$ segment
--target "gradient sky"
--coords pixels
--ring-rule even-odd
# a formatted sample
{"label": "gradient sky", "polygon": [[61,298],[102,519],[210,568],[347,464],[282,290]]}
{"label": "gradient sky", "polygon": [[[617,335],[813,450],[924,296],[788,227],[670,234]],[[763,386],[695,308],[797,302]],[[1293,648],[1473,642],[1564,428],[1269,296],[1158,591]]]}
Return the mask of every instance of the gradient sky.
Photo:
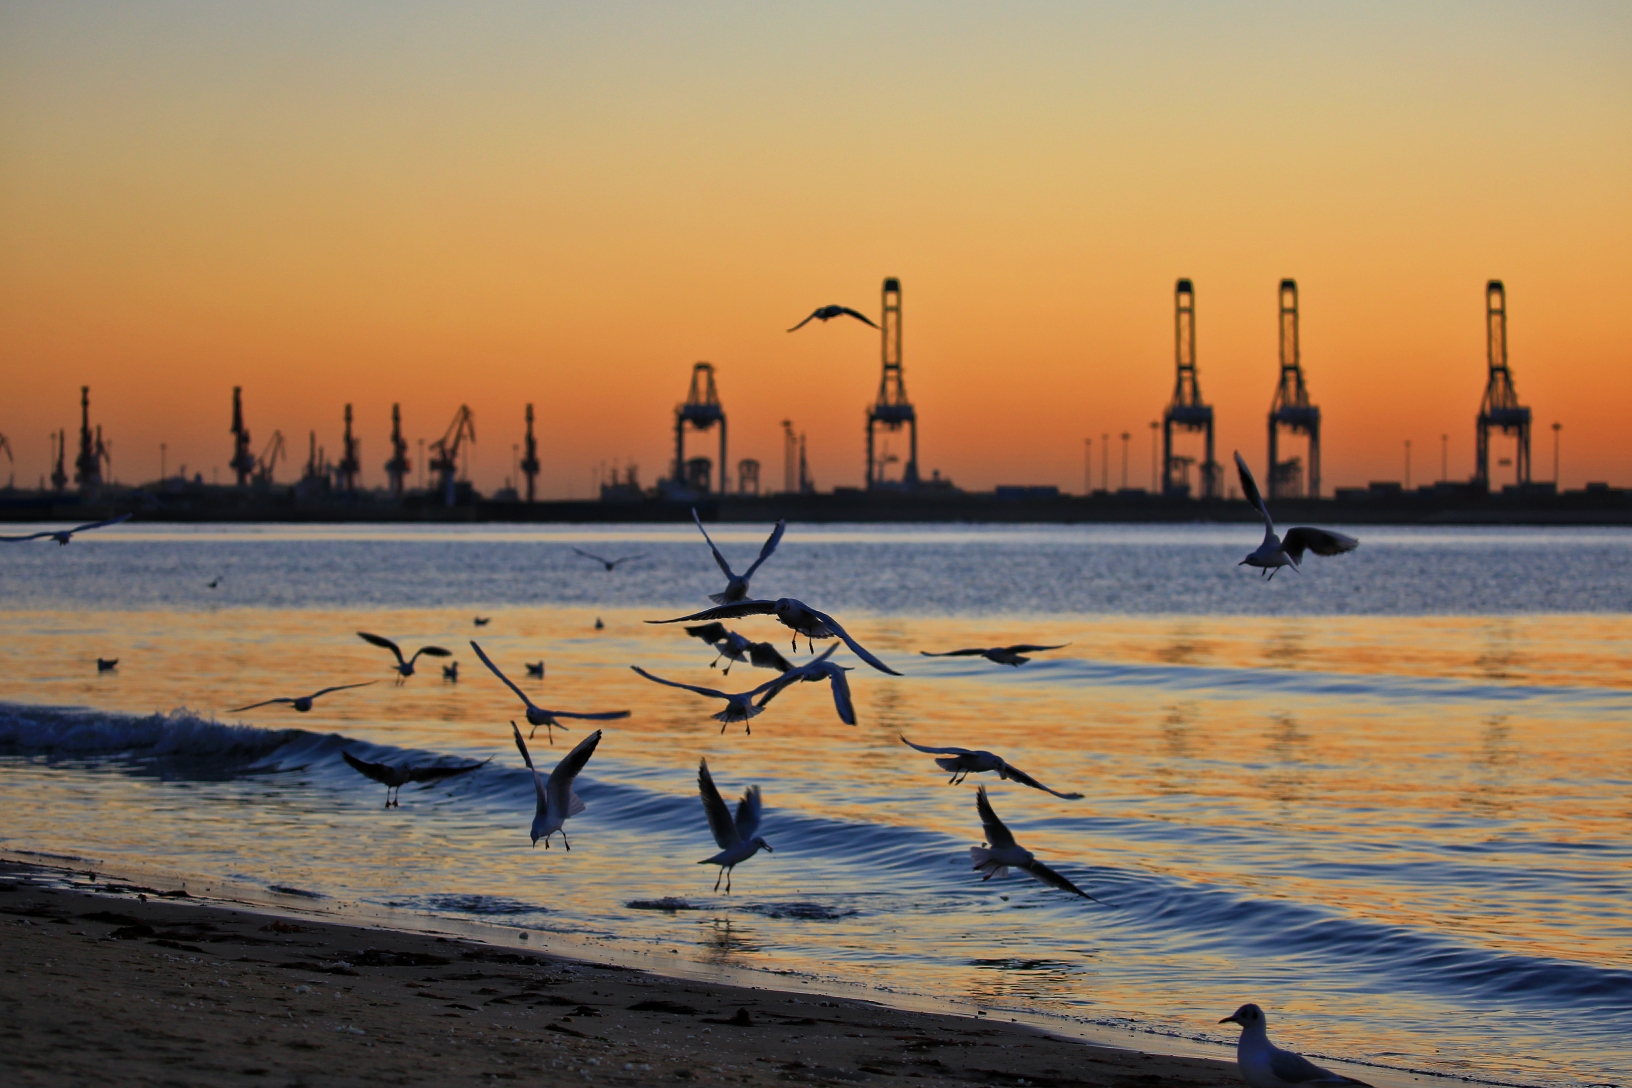
{"label": "gradient sky", "polygon": [[1299,280],[1306,375],[1324,414],[1327,487],[1401,478],[1403,440],[1414,440],[1413,484],[1439,476],[1439,435],[1449,433],[1451,476],[1471,474],[1474,420],[1484,382],[1484,281],[1506,280],[1515,382],[1537,418],[1536,478],[1552,478],[1552,421],[1563,423],[1562,482],[1632,481],[1632,5],[1611,4],[445,5],[397,3],[51,3],[0,4],[0,429],[16,447],[19,484],[47,471],[47,432],[77,426],[77,387],[88,383],[121,480],[152,479],[165,441],[172,468],[226,472],[231,386],[242,385],[256,449],[279,428],[302,461],[311,429],[334,457],[344,402],[356,408],[367,484],[382,483],[391,403],[401,402],[410,438],[436,438],[463,402],[476,412],[478,487],[501,483],[529,400],[538,410],[544,496],[588,495],[600,463],[634,460],[647,484],[663,471],[692,362],[713,361],[731,428],[731,461],[756,456],[779,485],[782,418],[808,433],[812,470],[822,489],[862,481],[864,409],[878,387],[878,335],[852,321],[783,332],[817,305],[838,301],[876,314],[882,277],[903,279],[906,383],[922,419],[920,463],[967,487],[1046,482],[1081,491],[1084,437],[1106,433],[1135,432],[1129,483],[1150,482],[1149,430],[1172,390],[1172,287],[1180,275],[1196,281],[1201,389],[1217,409],[1221,458],[1237,446],[1262,470],[1266,413],[1276,380],[1276,283]]}

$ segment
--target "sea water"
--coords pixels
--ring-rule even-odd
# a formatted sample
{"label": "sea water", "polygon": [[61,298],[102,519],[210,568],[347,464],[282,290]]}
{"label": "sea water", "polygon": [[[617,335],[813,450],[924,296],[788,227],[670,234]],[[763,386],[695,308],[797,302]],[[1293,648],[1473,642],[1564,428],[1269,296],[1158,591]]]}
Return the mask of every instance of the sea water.
{"label": "sea water", "polygon": [[[1548,1085],[1625,1084],[1632,1075],[1632,578],[1632,534],[1622,530],[1360,529],[1360,550],[1266,580],[1236,562],[1258,542],[1250,526],[952,527],[795,526],[753,581],[756,596],[795,596],[832,613],[903,677],[876,673],[843,649],[860,723],[840,724],[825,684],[791,688],[746,730],[711,721],[719,702],[641,680],[629,665],[692,684],[745,691],[773,675],[716,657],[677,627],[644,623],[700,610],[724,583],[693,527],[179,527],[133,524],[75,539],[0,549],[0,848],[180,874],[449,919],[487,919],[543,936],[576,935],[710,964],[864,985],[881,995],[951,995],[997,1010],[1225,1040],[1216,1020],[1249,999],[1269,1009],[1276,1040],[1320,1055],[1489,1080]],[[547,851],[528,842],[533,790],[509,734],[521,704],[475,660],[472,637],[542,706],[632,714],[610,724],[577,789],[589,807]],[[1096,897],[1089,903],[1016,873],[984,883],[968,851],[983,841],[973,793],[900,742],[992,749],[1075,801],[983,776],[994,807],[1024,846]],[[695,782],[701,757],[729,799],[758,783],[773,852],[739,866],[731,894],[711,891],[717,872]],[[341,760],[343,750],[373,761],[492,761],[468,775],[403,791],[399,809]],[[454,651],[457,682],[428,657],[402,685],[358,630]],[[1018,642],[1067,643],[1020,668],[918,653]],[[370,679],[375,685],[326,696],[305,716],[279,705],[234,715],[235,706]],[[756,555],[768,526],[721,526],[716,538],[739,571]],[[730,625],[803,661],[775,620],[757,616]],[[592,726],[531,741],[545,771]],[[636,558],[610,573],[572,549]]]}

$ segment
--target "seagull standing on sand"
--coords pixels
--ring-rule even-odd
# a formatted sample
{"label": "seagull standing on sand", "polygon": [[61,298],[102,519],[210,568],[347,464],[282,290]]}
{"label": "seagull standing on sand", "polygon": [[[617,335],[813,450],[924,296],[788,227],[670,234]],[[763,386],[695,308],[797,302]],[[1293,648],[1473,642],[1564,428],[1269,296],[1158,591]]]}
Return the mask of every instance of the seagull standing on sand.
{"label": "seagull standing on sand", "polygon": [[494,664],[477,643],[472,640],[470,644],[484,665],[523,701],[525,708],[525,716],[532,727],[529,737],[535,734],[538,726],[545,725],[550,742],[553,746],[553,729],[560,728],[567,732],[567,728],[556,719],[564,717],[579,720],[616,720],[629,717],[629,710],[611,712],[587,713],[570,712],[540,708]]}
{"label": "seagull standing on sand", "polygon": [[1262,574],[1272,579],[1278,568],[1290,566],[1295,570],[1299,569],[1306,550],[1322,556],[1334,556],[1358,548],[1359,540],[1343,534],[1318,528],[1296,527],[1288,530],[1284,538],[1278,537],[1270,514],[1247,464],[1237,450],[1234,455],[1244,495],[1262,517],[1266,530],[1264,539],[1257,549],[1238,564],[1261,568]]}
{"label": "seagull standing on sand", "polygon": [[637,666],[631,666],[632,670],[644,678],[657,683],[687,690],[706,697],[723,699],[728,703],[725,709],[711,716],[715,720],[722,723],[721,734],[725,732],[728,725],[739,721],[744,723],[746,732],[751,733],[751,728],[745,723],[762,712],[762,707],[753,705],[753,699],[779,682],[781,678],[769,681],[750,691],[732,694],[710,688],[670,681],[652,674]]}
{"label": "seagull standing on sand", "polygon": [[387,791],[385,808],[400,807],[400,786],[413,782],[432,782],[466,773],[485,765],[486,760],[461,767],[412,767],[405,765],[398,766],[382,763],[365,761],[343,751],[343,758],[354,769],[365,776],[387,786]]}
{"label": "seagull standing on sand", "polygon": [[395,642],[378,635],[364,632],[357,632],[358,636],[369,643],[392,651],[397,661],[396,669],[399,683],[415,674],[414,666],[419,656],[450,657],[452,652],[438,646],[426,646],[416,651],[412,657],[405,659],[400,648]]}
{"label": "seagull standing on sand", "polygon": [[971,847],[970,854],[974,869],[984,871],[983,881],[1004,876],[1010,867],[1023,870],[1042,882],[1091,900],[1094,898],[1076,886],[1065,877],[1038,861],[1030,851],[1018,845],[1012,834],[993,811],[983,785],[977,788],[977,808],[981,818],[988,847]]}
{"label": "seagull standing on sand", "polygon": [[705,758],[700,760],[698,776],[700,794],[712,835],[721,849],[719,853],[697,863],[720,865],[720,872],[713,890],[718,893],[721,879],[725,881],[727,895],[731,890],[731,873],[736,865],[754,856],[761,848],[774,853],[770,844],[757,835],[763,810],[758,785],[750,785],[738,805],[734,819],[711,777]]}
{"label": "seagull standing on sand", "polygon": [[40,539],[51,539],[64,546],[69,544],[74,534],[119,524],[129,519],[133,515],[128,513],[115,518],[81,525],[66,530],[44,531],[18,536],[0,536],[0,542],[9,543],[25,542]]}
{"label": "seagull standing on sand", "polygon": [[735,574],[704,528],[696,511],[693,507],[691,511],[693,519],[709,546],[717,564],[728,580],[727,588],[719,593],[709,595],[709,599],[720,605],[735,603],[747,599],[750,580],[759,567],[770,557],[778,545],[785,531],[785,520],[779,520],[771,534],[763,546],[758,557],[742,575]]}
{"label": "seagull standing on sand", "polygon": [[866,316],[854,309],[836,304],[832,304],[818,308],[796,326],[787,330],[790,333],[799,329],[812,320],[819,320],[825,322],[833,318],[841,316],[851,316],[876,329],[880,328]]}
{"label": "seagull standing on sand", "polygon": [[972,750],[956,747],[932,747],[915,744],[902,735],[900,740],[909,747],[923,753],[943,756],[934,761],[942,770],[953,772],[948,784],[959,784],[971,773],[996,771],[1001,779],[1015,781],[1063,799],[1080,799],[1084,796],[1081,792],[1063,793],[1045,786],[1024,772],[1012,766],[996,754],[982,750]]}
{"label": "seagull standing on sand", "polygon": [[771,700],[794,683],[829,681],[837,713],[841,721],[852,726],[856,725],[856,715],[846,674],[850,670],[827,659],[837,648],[836,643],[812,661],[786,671],[779,677],[768,684],[766,693],[757,705],[758,709],[763,710]]}
{"label": "seagull standing on sand", "polygon": [[1218,1023],[1233,1022],[1242,1027],[1237,1048],[1238,1069],[1250,1088],[1310,1088],[1327,1085],[1343,1085],[1368,1087],[1366,1083],[1334,1073],[1315,1065],[1298,1054],[1278,1048],[1268,1040],[1265,1013],[1255,1004],[1247,1003]]}
{"label": "seagull standing on sand", "polygon": [[533,845],[542,837],[548,850],[550,836],[559,830],[567,850],[571,848],[564,829],[565,820],[584,811],[587,807],[573,789],[574,780],[594,753],[603,733],[598,729],[574,747],[557,765],[546,780],[535,768],[525,743],[515,723],[511,722],[515,742],[531,774],[536,795],[536,811],[530,832]]}
{"label": "seagull standing on sand", "polygon": [[816,638],[839,638],[864,661],[876,669],[891,675],[901,675],[873,655],[852,638],[831,616],[811,608],[796,599],[782,598],[774,601],[747,600],[721,605],[687,616],[671,619],[645,622],[661,624],[701,620],[732,619],[750,615],[772,615],[795,633],[794,646],[796,650],[798,635],[804,635],[808,642]]}
{"label": "seagull standing on sand", "polygon": [[1021,655],[1064,648],[1067,644],[1052,645],[1018,644],[1006,647],[990,648],[968,648],[945,652],[920,651],[922,656],[942,657],[947,656],[978,656],[983,657],[995,663],[1017,667],[1028,662],[1031,658]]}
{"label": "seagull standing on sand", "polygon": [[378,681],[342,685],[325,688],[304,697],[281,697],[229,710],[228,713],[239,713],[271,705],[289,703],[296,712],[305,713],[312,709],[315,699],[332,692],[368,686]]}
{"label": "seagull standing on sand", "polygon": [[573,547],[572,550],[579,555],[596,561],[604,565],[606,571],[610,572],[615,571],[618,566],[624,563],[644,558],[644,553],[637,555],[621,557],[610,560],[598,555]]}

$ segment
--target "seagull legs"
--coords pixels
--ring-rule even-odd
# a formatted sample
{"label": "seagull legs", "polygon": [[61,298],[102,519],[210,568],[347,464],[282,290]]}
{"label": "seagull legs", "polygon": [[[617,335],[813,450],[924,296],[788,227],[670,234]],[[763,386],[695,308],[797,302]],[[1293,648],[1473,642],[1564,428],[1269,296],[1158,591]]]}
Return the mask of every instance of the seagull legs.
{"label": "seagull legs", "polygon": [[713,891],[718,893],[721,881],[724,877],[727,870],[725,866],[721,866],[719,871]]}

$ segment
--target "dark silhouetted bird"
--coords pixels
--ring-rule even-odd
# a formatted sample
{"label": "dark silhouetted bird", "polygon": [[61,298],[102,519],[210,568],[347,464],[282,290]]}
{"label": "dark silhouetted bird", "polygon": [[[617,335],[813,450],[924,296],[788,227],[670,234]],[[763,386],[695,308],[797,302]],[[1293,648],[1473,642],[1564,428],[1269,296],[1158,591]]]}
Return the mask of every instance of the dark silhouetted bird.
{"label": "dark silhouetted bird", "polygon": [[281,697],[229,710],[228,713],[239,713],[271,705],[287,703],[291,705],[296,712],[305,713],[311,710],[316,699],[329,693],[372,685],[378,681],[365,682],[328,687],[303,697]]}
{"label": "dark silhouetted bird", "polygon": [[1236,451],[1235,458],[1244,495],[1262,517],[1266,530],[1262,544],[1237,565],[1250,565],[1261,569],[1261,573],[1271,579],[1279,568],[1289,566],[1299,570],[1306,549],[1322,556],[1332,556],[1351,551],[1358,547],[1359,541],[1344,534],[1318,528],[1296,527],[1288,530],[1284,538],[1276,536],[1274,523],[1245,460]]}
{"label": "dark silhouetted bird", "polygon": [[790,333],[799,329],[812,320],[819,320],[823,322],[841,316],[850,316],[876,329],[878,326],[863,314],[854,309],[840,305],[834,304],[821,307],[815,310],[806,318],[794,327],[786,330]]}
{"label": "dark silhouetted bird", "polygon": [[387,786],[386,808],[399,805],[400,787],[411,782],[432,782],[467,773],[486,764],[487,760],[459,767],[440,767],[434,766],[412,767],[405,765],[398,766],[382,763],[365,761],[343,751],[342,756],[348,764],[364,776]]}
{"label": "dark silhouetted bird", "polygon": [[416,651],[412,657],[405,659],[399,646],[391,640],[378,635],[364,632],[357,632],[358,636],[369,643],[392,651],[397,661],[395,669],[399,677],[399,682],[415,674],[415,663],[419,656],[448,657],[452,656],[450,651],[436,646],[426,646]]}
{"label": "dark silhouetted bird", "polygon": [[68,545],[75,534],[119,524],[129,519],[132,515],[128,513],[119,517],[96,522],[83,524],[66,530],[44,531],[18,536],[0,536],[0,542],[13,543],[30,541],[38,539],[53,539],[60,545]]}
{"label": "dark silhouetted bird", "polygon": [[921,655],[937,657],[946,656],[981,656],[993,662],[1017,667],[1028,662],[1031,658],[1021,655],[1062,648],[1070,644],[1045,645],[1017,644],[1006,647],[990,648],[968,648],[945,652],[920,651]]}

